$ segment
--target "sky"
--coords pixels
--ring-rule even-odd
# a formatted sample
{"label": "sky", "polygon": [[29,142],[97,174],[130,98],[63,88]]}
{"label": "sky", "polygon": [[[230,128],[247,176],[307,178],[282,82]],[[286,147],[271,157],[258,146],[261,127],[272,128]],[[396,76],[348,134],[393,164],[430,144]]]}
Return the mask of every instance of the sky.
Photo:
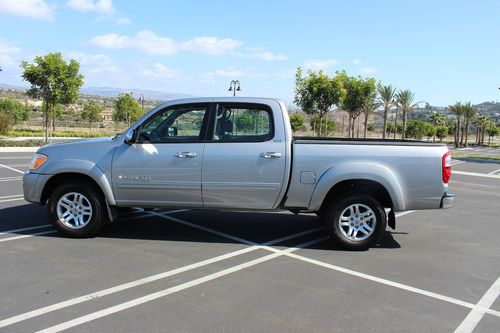
{"label": "sky", "polygon": [[21,79],[20,61],[33,61],[35,56],[60,51],[65,58],[79,60],[86,87],[110,87],[180,93],[198,96],[227,96],[230,80],[240,80],[242,96],[278,97],[288,103],[293,102],[295,70],[299,66],[307,69],[322,70],[331,75],[344,68],[352,76],[373,77],[383,83],[414,91],[417,99],[441,107],[460,101],[482,102],[500,100],[500,1],[428,0],[397,1],[387,0],[320,1],[312,0],[193,1],[43,0],[0,0],[0,84],[27,86]]}

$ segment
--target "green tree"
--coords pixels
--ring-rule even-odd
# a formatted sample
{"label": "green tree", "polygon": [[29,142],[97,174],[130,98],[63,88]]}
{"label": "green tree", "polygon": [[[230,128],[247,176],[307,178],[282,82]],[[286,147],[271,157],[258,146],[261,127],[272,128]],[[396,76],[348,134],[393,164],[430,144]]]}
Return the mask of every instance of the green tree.
{"label": "green tree", "polygon": [[405,90],[399,90],[399,91],[396,95],[396,100],[400,109],[402,110],[403,114],[402,116],[403,120],[402,135],[402,139],[405,139],[407,116],[417,105],[418,104],[414,102],[414,93],[407,89]]}
{"label": "green tree", "polygon": [[471,119],[475,116],[477,112],[477,108],[470,103],[472,102],[468,102],[462,105],[462,113],[464,118],[465,128],[465,139],[464,144],[466,148],[468,145],[468,138],[469,126]]}
{"label": "green tree", "polygon": [[437,126],[436,129],[436,137],[442,142],[444,138],[448,135],[448,127],[447,127],[443,125],[441,126]]}
{"label": "green tree", "polygon": [[406,133],[405,133],[407,138],[414,138],[418,140],[421,140],[427,133],[427,129],[430,124],[425,122],[421,120],[413,120],[408,122]]}
{"label": "green tree", "polygon": [[306,77],[303,77],[302,70],[299,66],[296,73],[295,90],[295,97],[294,102],[306,113],[312,115],[317,115],[319,118],[319,130],[317,130],[318,136],[321,136],[322,132],[322,124],[328,113],[335,106],[340,104],[345,94],[342,77],[338,75],[330,77],[321,71],[317,72],[309,70]]}
{"label": "green tree", "polygon": [[434,111],[429,118],[430,122],[436,126],[442,126],[446,123],[446,119],[445,115],[436,111]]}
{"label": "green tree", "polygon": [[102,117],[101,114],[104,109],[104,107],[94,101],[90,101],[84,105],[83,110],[81,114],[81,118],[88,121],[89,123],[89,129],[91,133],[92,127],[92,123],[100,121],[102,121]]}
{"label": "green tree", "polygon": [[67,63],[62,57],[61,53],[50,53],[44,56],[37,56],[32,63],[24,61],[20,64],[23,71],[22,78],[30,83],[32,87],[27,91],[27,95],[34,98],[41,98],[45,103],[45,142],[48,142],[49,130],[49,111],[59,104],[68,104],[73,102],[77,99],[79,90],[83,84],[83,75],[79,73],[80,65],[76,60],[72,59]]}
{"label": "green tree", "polygon": [[386,139],[388,113],[395,103],[394,99],[396,91],[396,88],[394,88],[390,85],[385,86],[380,83],[377,84],[377,89],[379,97],[378,98],[379,102],[383,107],[384,111],[383,116],[383,139]]}
{"label": "green tree", "polygon": [[304,115],[296,113],[289,115],[291,127],[293,132],[295,132],[303,128],[304,126]]}
{"label": "green tree", "polygon": [[437,133],[436,126],[435,126],[431,124],[426,122],[424,127],[425,135],[427,138],[429,142],[432,137],[435,137],[436,133]]}
{"label": "green tree", "polygon": [[356,119],[363,111],[363,107],[374,97],[375,91],[375,80],[372,78],[350,77],[345,74],[345,72],[338,73],[342,79],[346,93],[345,97],[342,102],[342,109],[349,113],[349,126],[348,137],[354,137],[354,124]]}
{"label": "green tree", "polygon": [[330,134],[334,134],[337,130],[338,127],[336,121],[331,119],[327,117],[326,118],[322,120],[318,115],[313,115],[310,120],[310,126],[316,131],[317,131],[321,124],[322,128],[322,134],[326,136]]}
{"label": "green tree", "polygon": [[[60,120],[63,116],[63,110],[61,105],[59,104],[58,104],[50,108],[49,109],[49,119],[52,119],[52,131],[54,132],[56,129],[56,119]],[[41,106],[41,110],[45,110],[46,108],[44,101]]]}
{"label": "green tree", "polygon": [[488,144],[492,143],[491,142],[491,138],[493,138],[500,133],[500,130],[496,124],[491,123],[491,125],[488,129],[487,131],[488,135]]}
{"label": "green tree", "polygon": [[24,104],[12,98],[2,98],[0,101],[0,113],[8,114],[12,116],[12,120],[14,124],[27,120],[29,117],[29,108]]}
{"label": "green tree", "polygon": [[144,111],[139,104],[131,94],[125,93],[119,96],[115,101],[115,110],[112,115],[112,119],[115,121],[124,121],[129,125],[131,121],[132,123],[138,119],[143,115]]}

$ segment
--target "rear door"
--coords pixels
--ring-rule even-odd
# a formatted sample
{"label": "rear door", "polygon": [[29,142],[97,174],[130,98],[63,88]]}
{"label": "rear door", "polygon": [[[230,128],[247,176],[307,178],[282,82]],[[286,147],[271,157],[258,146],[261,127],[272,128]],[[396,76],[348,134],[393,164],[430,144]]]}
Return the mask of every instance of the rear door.
{"label": "rear door", "polygon": [[202,207],[201,186],[201,170],[203,155],[205,130],[207,123],[210,103],[178,105],[165,108],[156,113],[142,124],[139,130],[137,142],[131,145],[125,144],[117,148],[113,157],[112,177],[113,181],[113,188],[116,200],[119,205],[131,205],[159,207]]}
{"label": "rear door", "polygon": [[244,103],[216,103],[212,111],[211,119],[209,123],[202,170],[202,192],[204,207],[211,208],[220,207],[242,209],[272,209],[280,195],[284,181],[286,158],[285,144],[281,133],[275,133],[274,122],[283,120],[273,118],[273,112],[270,106],[264,104]]}

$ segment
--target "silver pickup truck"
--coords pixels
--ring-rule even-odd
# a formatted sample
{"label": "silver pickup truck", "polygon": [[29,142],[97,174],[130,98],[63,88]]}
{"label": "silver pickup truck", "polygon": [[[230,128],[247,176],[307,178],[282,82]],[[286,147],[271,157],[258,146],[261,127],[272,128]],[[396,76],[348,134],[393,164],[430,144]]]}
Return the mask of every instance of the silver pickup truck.
{"label": "silver pickup truck", "polygon": [[114,137],[48,145],[39,149],[23,179],[24,196],[27,201],[47,205],[51,221],[60,232],[71,237],[88,237],[94,235],[104,223],[115,220],[120,207],[166,208],[181,207],[202,209],[259,211],[288,210],[295,213],[314,212],[324,220],[329,235],[339,244],[348,249],[362,249],[374,245],[384,233],[386,226],[395,227],[395,211],[447,208],[453,205],[453,196],[446,191],[451,173],[450,153],[445,145],[405,141],[355,140],[316,138],[293,138],[286,107],[282,101],[265,98],[196,98],[166,102],[148,112],[125,132]]}

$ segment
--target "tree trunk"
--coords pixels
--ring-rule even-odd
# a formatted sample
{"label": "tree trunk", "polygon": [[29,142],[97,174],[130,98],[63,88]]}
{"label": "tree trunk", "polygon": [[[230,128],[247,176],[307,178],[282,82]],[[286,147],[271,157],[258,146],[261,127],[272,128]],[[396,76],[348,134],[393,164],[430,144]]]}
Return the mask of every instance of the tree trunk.
{"label": "tree trunk", "polygon": [[460,146],[463,146],[464,144],[464,125],[462,122],[461,131],[460,142]]}
{"label": "tree trunk", "polygon": [[45,143],[48,143],[48,137],[49,119],[49,109],[47,101],[45,101]]}
{"label": "tree trunk", "polygon": [[355,138],[355,123],[357,116],[356,118],[354,117],[353,116],[352,125],[351,131],[352,137],[353,138]]}
{"label": "tree trunk", "polygon": [[383,128],[383,139],[386,139],[387,125],[387,118],[388,114],[388,110],[385,106],[384,111]]}
{"label": "tree trunk", "polygon": [[364,136],[363,136],[366,140],[367,128],[368,114],[365,113],[364,128]]}
{"label": "tree trunk", "polygon": [[465,140],[464,145],[465,143],[465,147],[468,147],[468,134],[469,124],[469,120],[467,119],[465,123]]}
{"label": "tree trunk", "polygon": [[350,113],[349,112],[348,119],[348,136],[346,137],[350,138],[351,136],[351,125],[352,117]]}
{"label": "tree trunk", "polygon": [[359,138],[360,128],[360,118],[358,114],[357,130],[357,138]]}
{"label": "tree trunk", "polygon": [[395,114],[395,118],[394,133],[394,140],[396,139],[397,127],[397,123],[398,109],[396,108]]}
{"label": "tree trunk", "polygon": [[52,116],[52,132],[55,132],[56,123],[56,119],[55,108],[54,108]]}
{"label": "tree trunk", "polygon": [[458,116],[457,119],[456,128],[455,133],[456,131],[455,140],[455,147],[458,148],[459,146],[460,130],[461,125],[460,123],[460,119]]}
{"label": "tree trunk", "polygon": [[406,120],[407,116],[406,111],[407,110],[403,109],[403,120],[402,133],[402,137],[401,137],[404,141],[405,137],[406,125]]}

